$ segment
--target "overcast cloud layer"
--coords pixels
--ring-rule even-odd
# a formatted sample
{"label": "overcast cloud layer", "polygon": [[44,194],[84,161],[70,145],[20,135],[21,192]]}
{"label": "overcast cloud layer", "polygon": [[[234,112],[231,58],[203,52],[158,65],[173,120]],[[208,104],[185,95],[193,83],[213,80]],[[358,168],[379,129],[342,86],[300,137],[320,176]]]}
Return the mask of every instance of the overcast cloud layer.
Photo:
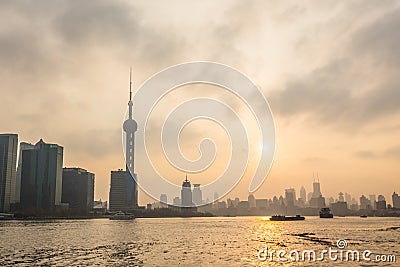
{"label": "overcast cloud layer", "polygon": [[[312,171],[319,170],[323,179],[322,191],[333,196],[339,191],[348,191],[356,196],[362,193],[390,193],[394,189],[400,190],[397,162],[400,158],[400,52],[400,4],[396,1],[250,1],[172,1],[167,4],[160,1],[149,1],[138,3],[131,1],[100,1],[1,1],[0,6],[0,77],[1,83],[0,132],[18,132],[21,140],[35,143],[40,138],[63,145],[65,149],[65,166],[83,166],[96,173],[96,198],[108,198],[109,171],[123,166],[123,153],[121,147],[121,123],[126,110],[129,68],[133,66],[135,90],[148,77],[166,67],[186,61],[209,60],[230,65],[242,71],[258,84],[269,101],[276,120],[278,145],[275,165],[269,178],[257,196],[266,197],[282,192],[284,187],[304,185],[310,187]],[[247,197],[247,184],[238,187],[232,194]],[[380,175],[384,176],[383,185],[375,181]]]}

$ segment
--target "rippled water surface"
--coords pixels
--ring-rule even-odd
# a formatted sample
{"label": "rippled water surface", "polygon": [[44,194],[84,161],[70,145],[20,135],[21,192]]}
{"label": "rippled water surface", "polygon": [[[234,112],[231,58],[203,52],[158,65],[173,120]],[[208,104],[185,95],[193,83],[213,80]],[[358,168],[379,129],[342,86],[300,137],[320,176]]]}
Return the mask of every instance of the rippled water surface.
{"label": "rippled water surface", "polygon": [[[281,222],[271,222],[262,217],[233,217],[231,218],[170,218],[136,219],[132,221],[111,221],[107,219],[39,221],[0,221],[0,265],[19,266],[148,266],[264,266],[283,265],[275,258],[271,261],[260,261],[257,256],[258,251],[268,247],[268,252],[282,250],[288,253],[292,250],[310,250],[321,251],[330,247],[335,248],[338,239],[347,240],[346,250],[372,250],[371,259],[377,254],[394,254],[398,263],[336,261],[334,265],[351,266],[400,266],[400,218],[357,218],[348,217],[329,219],[320,219],[316,217],[307,217],[305,221]],[[294,262],[289,259],[285,264],[295,266],[333,266],[327,256],[323,262],[306,261]]]}

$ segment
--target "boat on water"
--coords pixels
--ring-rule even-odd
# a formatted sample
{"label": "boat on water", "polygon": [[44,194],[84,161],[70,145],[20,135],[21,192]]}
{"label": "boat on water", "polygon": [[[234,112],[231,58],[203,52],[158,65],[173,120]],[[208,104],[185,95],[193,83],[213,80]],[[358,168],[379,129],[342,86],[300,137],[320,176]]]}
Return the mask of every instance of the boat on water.
{"label": "boat on water", "polygon": [[331,208],[324,207],[326,208],[322,208],[319,213],[321,219],[322,218],[332,218],[334,217],[330,209]]}
{"label": "boat on water", "polygon": [[130,220],[134,219],[134,216],[132,214],[128,214],[121,211],[118,212],[114,214],[109,217],[110,220]]}
{"label": "boat on water", "polygon": [[367,218],[369,216],[365,215],[360,215],[361,218]]}
{"label": "boat on water", "polygon": [[305,217],[299,215],[293,216],[274,215],[272,217],[271,215],[270,221],[290,221],[305,220]]}
{"label": "boat on water", "polygon": [[14,214],[2,213],[0,213],[0,220],[12,220],[14,218]]}

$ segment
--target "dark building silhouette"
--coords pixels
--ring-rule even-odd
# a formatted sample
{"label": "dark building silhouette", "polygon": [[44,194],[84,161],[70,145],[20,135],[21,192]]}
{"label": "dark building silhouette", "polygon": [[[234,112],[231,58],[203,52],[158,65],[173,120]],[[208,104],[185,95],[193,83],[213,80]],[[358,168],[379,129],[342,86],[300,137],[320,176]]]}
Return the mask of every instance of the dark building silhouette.
{"label": "dark building silhouette", "polygon": [[370,210],[371,208],[371,203],[369,199],[367,199],[363,194],[360,198],[360,209],[363,210]]}
{"label": "dark building silhouette", "polygon": [[16,203],[19,203],[20,201],[21,185],[21,181],[22,163],[22,151],[27,150],[34,149],[35,146],[32,144],[24,142],[21,142],[19,147],[19,153],[16,178],[16,184],[15,195]]}
{"label": "dark building silhouette", "polygon": [[376,203],[376,209],[381,210],[386,209],[386,201],[383,195],[379,195],[378,197],[378,201]]}
{"label": "dark building silhouette", "polygon": [[181,205],[184,207],[189,207],[193,206],[192,197],[191,183],[190,182],[187,178],[187,175],[186,178],[183,182],[182,184],[181,195]]}
{"label": "dark building silhouette", "polygon": [[63,168],[62,187],[62,203],[69,203],[69,208],[72,212],[81,213],[86,213],[90,212],[93,208],[94,198],[94,185],[95,175],[82,168]]}
{"label": "dark building silhouette", "polygon": [[193,184],[194,188],[193,186],[193,203],[197,206],[202,205],[203,202],[202,197],[202,192],[200,186],[200,184]]}
{"label": "dark building silhouette", "polygon": [[129,171],[128,172],[121,169],[119,170],[111,172],[111,180],[109,198],[109,210],[113,212],[116,211],[130,211],[137,208],[137,189],[135,181],[131,175]]}
{"label": "dark building silhouette", "polygon": [[173,206],[180,206],[181,204],[181,199],[178,197],[174,197],[173,202]]}
{"label": "dark building silhouette", "polygon": [[22,153],[21,188],[21,209],[29,211],[37,210],[46,211],[52,211],[59,205],[61,205],[62,187],[63,147],[56,144],[47,144],[41,139],[32,150],[24,150]]}
{"label": "dark building silhouette", "polygon": [[400,209],[400,197],[395,191],[392,195],[392,199],[393,207],[394,208]]}
{"label": "dark building silhouette", "polygon": [[249,208],[255,208],[256,206],[256,200],[253,194],[249,194],[248,198]]}
{"label": "dark building silhouette", "polygon": [[16,173],[17,147],[18,145],[18,134],[0,134],[0,212],[6,212],[10,211],[11,204],[15,203],[15,195]]}
{"label": "dark building silhouette", "polygon": [[303,204],[306,204],[307,200],[307,196],[306,191],[304,187],[305,186],[301,186],[300,193],[300,197],[302,200]]}
{"label": "dark building silhouette", "polygon": [[294,189],[292,188],[288,188],[290,189],[285,189],[285,200],[287,207],[293,208],[295,206],[296,198],[296,193]]}
{"label": "dark building silhouette", "polygon": [[318,181],[314,181],[316,182],[313,182],[313,189],[312,196],[309,202],[310,206],[314,208],[320,208],[325,207],[325,199],[322,195],[321,191],[320,190],[320,184]]}
{"label": "dark building silhouette", "polygon": [[166,204],[168,203],[168,199],[166,194],[161,194],[160,197],[160,202]]}

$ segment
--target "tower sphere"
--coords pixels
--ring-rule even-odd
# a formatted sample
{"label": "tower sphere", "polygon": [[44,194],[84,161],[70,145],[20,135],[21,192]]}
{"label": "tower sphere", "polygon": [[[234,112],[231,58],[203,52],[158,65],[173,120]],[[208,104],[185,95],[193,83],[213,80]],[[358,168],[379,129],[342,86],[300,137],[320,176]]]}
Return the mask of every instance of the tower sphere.
{"label": "tower sphere", "polygon": [[137,122],[135,120],[129,119],[125,121],[123,125],[123,128],[125,132],[136,132],[137,130]]}

